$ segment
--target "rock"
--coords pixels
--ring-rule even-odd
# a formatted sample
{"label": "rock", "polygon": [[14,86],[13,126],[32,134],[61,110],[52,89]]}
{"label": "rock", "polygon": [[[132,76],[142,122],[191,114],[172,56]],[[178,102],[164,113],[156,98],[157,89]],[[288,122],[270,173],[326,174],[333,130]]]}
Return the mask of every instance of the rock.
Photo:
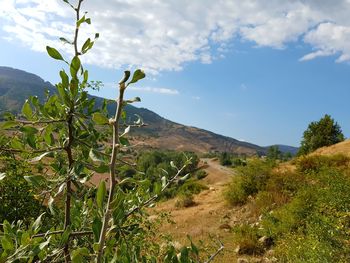
{"label": "rock", "polygon": [[231,230],[233,228],[228,224],[226,223],[221,225],[220,224],[219,229]]}
{"label": "rock", "polygon": [[240,253],[241,249],[242,248],[238,245],[235,249],[234,252],[238,254]]}
{"label": "rock", "polygon": [[268,257],[272,257],[274,255],[274,251],[275,250],[271,249],[269,250],[264,254]]}
{"label": "rock", "polygon": [[238,258],[237,261],[237,263],[249,263],[249,261],[247,259],[243,258]]}
{"label": "rock", "polygon": [[260,238],[258,239],[260,240],[258,240],[260,244],[261,244],[266,248],[271,247],[273,244],[273,239],[270,237],[264,236]]}

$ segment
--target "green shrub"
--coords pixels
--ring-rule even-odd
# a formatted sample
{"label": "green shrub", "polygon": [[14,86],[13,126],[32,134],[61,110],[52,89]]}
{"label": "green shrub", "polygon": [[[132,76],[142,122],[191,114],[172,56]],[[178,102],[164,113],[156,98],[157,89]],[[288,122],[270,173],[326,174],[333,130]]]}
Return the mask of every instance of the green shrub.
{"label": "green shrub", "polygon": [[3,157],[0,159],[2,166],[2,170],[6,172],[6,177],[2,180],[0,180],[0,224],[5,220],[12,223],[19,220],[23,221],[25,225],[28,225],[42,213],[46,211],[46,207],[42,205],[43,197],[39,198],[35,196],[35,192],[32,187],[23,177],[31,175],[29,167],[26,166],[25,163],[10,157]]}
{"label": "green shrub", "polygon": [[323,168],[327,167],[331,167],[341,169],[347,168],[349,167],[350,159],[349,157],[341,154],[331,155],[333,156],[314,155],[302,156],[297,159],[296,162],[297,167],[299,171],[304,172],[316,172]]}
{"label": "green shrub", "polygon": [[259,242],[259,236],[257,228],[253,227],[249,225],[245,224],[241,226],[233,229],[234,233],[234,240],[238,243],[239,247],[239,254],[258,255],[263,254],[264,250],[264,249],[263,245]]}
{"label": "green shrub", "polygon": [[179,194],[187,194],[185,193],[194,194],[198,194],[203,190],[209,189],[208,188],[208,187],[193,179],[188,179],[184,184],[180,186],[178,190]]}
{"label": "green shrub", "polygon": [[247,193],[244,190],[244,186],[243,188],[244,183],[242,177],[238,176],[236,176],[232,178],[232,180],[229,185],[225,190],[224,192],[224,196],[227,202],[231,205],[240,205],[245,203],[248,197]]}
{"label": "green shrub", "polygon": [[208,174],[205,170],[200,170],[195,173],[195,178],[198,180],[200,180],[206,177]]}
{"label": "green shrub", "polygon": [[195,205],[193,194],[186,192],[181,194],[180,194],[178,198],[175,203],[175,207],[182,208],[190,207]]}
{"label": "green shrub", "polygon": [[272,173],[273,163],[264,161],[257,159],[253,159],[248,162],[247,166],[236,168],[237,175],[233,177],[231,182],[223,194],[228,202],[233,205],[241,204],[245,203],[249,195],[254,196],[257,192],[266,188],[266,184]]}

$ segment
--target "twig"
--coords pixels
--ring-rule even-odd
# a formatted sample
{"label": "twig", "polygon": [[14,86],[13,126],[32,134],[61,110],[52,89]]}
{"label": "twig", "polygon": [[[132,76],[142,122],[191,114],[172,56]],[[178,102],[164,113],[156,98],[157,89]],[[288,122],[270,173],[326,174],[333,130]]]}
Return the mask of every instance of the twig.
{"label": "twig", "polygon": [[[59,230],[57,231],[50,232],[44,233],[40,233],[32,236],[32,238],[44,237],[52,235],[64,234],[64,230]],[[70,233],[69,237],[75,237],[82,236],[91,235],[94,233],[91,231],[80,231],[78,232],[74,232]]]}
{"label": "twig", "polygon": [[119,136],[119,121],[121,116],[123,105],[123,99],[125,88],[125,83],[128,77],[125,71],[124,76],[125,81],[121,81],[119,84],[119,99],[118,97],[116,112],[114,118],[111,123],[113,127],[112,151],[110,164],[110,168],[109,193],[106,208],[103,219],[101,231],[98,246],[97,263],[103,262],[102,261],[104,248],[106,236],[106,233],[110,216],[112,211],[111,208],[111,204],[113,200],[114,194],[114,190],[117,183],[117,180],[115,171],[115,167],[117,159],[117,155],[119,150],[120,145]]}
{"label": "twig", "polygon": [[223,243],[219,240],[218,241],[220,245],[220,246],[215,253],[210,256],[207,261],[203,262],[205,263],[208,263],[212,261],[224,248],[224,247]]}
{"label": "twig", "polygon": [[[148,205],[154,201],[159,197],[159,194],[156,194],[138,206],[135,207],[130,210],[126,215],[127,217],[134,213],[135,212]],[[174,182],[182,172],[187,166],[187,164],[186,164],[180,169],[179,169],[175,176],[172,177],[162,188],[160,192],[161,193],[162,193],[168,188],[170,184]]]}
{"label": "twig", "polygon": [[62,119],[56,120],[43,120],[33,121],[21,120],[17,119],[14,121],[24,125],[31,125],[40,124],[44,124],[57,123],[63,122],[67,121]]}
{"label": "twig", "polygon": [[50,152],[57,151],[61,151],[65,149],[64,147],[57,147],[45,149],[39,150],[31,150],[33,151],[28,150],[14,149],[0,147],[0,151],[14,153],[27,153],[32,154],[39,153]]}

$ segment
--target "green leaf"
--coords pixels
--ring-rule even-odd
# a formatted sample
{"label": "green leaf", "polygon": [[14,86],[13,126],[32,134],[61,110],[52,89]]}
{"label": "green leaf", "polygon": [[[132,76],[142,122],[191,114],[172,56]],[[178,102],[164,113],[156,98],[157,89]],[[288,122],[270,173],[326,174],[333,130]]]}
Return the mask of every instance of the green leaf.
{"label": "green leaf", "polygon": [[54,199],[51,195],[48,202],[48,206],[50,211],[53,216],[55,213],[53,206]]}
{"label": "green leaf", "polygon": [[69,78],[65,71],[63,70],[61,70],[59,74],[60,74],[61,80],[62,85],[64,89],[67,89],[69,84]]}
{"label": "green leaf", "polygon": [[17,149],[21,150],[23,149],[23,145],[21,141],[16,137],[11,141],[11,146],[13,149]]}
{"label": "green leaf", "polygon": [[23,234],[22,232],[21,241],[21,245],[24,246],[28,244],[29,244],[30,240],[31,240],[30,235],[28,232],[24,232]]}
{"label": "green leaf", "polygon": [[69,239],[69,237],[72,231],[71,229],[71,225],[69,225],[64,232],[61,237],[60,244],[63,245],[67,244],[67,243]]}
{"label": "green leaf", "polygon": [[109,167],[108,165],[104,164],[100,164],[100,165],[92,170],[96,171],[98,173],[104,173],[108,172],[110,168]]}
{"label": "green leaf", "polygon": [[39,161],[47,155],[51,153],[51,151],[47,151],[49,152],[46,152],[36,157],[31,159],[31,160],[28,161],[31,163],[38,162]]}
{"label": "green leaf", "polygon": [[82,247],[72,251],[72,263],[79,263],[84,262],[84,258],[82,257],[87,256],[89,255],[89,251],[86,247]]}
{"label": "green leaf", "polygon": [[89,37],[85,42],[82,47],[82,52],[83,54],[87,52],[89,50],[90,42],[91,44],[91,40]]}
{"label": "green leaf", "polygon": [[92,224],[92,229],[94,236],[94,241],[98,242],[97,241],[99,240],[101,228],[102,228],[102,224],[101,220],[97,217],[95,217]]}
{"label": "green leaf", "polygon": [[106,184],[104,180],[101,180],[97,190],[96,198],[97,206],[101,209],[103,209],[103,204],[107,190],[106,192]]}
{"label": "green leaf", "polygon": [[124,101],[129,104],[136,102],[141,102],[141,101],[140,97],[135,97],[135,98]]}
{"label": "green leaf", "polygon": [[83,77],[84,79],[83,78],[84,83],[87,83],[88,79],[88,70],[85,70],[84,73]]}
{"label": "green leaf", "polygon": [[74,57],[71,62],[70,67],[70,72],[72,77],[75,78],[77,77],[77,73],[79,70],[81,66],[81,64],[80,60],[78,56],[74,56]]}
{"label": "green leaf", "polygon": [[6,250],[10,251],[14,249],[14,245],[12,239],[7,235],[6,235],[2,237],[1,240],[1,244],[3,249]]}
{"label": "green leaf", "polygon": [[159,195],[161,192],[162,187],[160,183],[159,182],[155,182],[153,186],[153,190],[155,194]]}
{"label": "green leaf", "polygon": [[40,243],[39,248],[41,250],[42,250],[47,246],[48,246],[50,242],[51,236],[44,242]]}
{"label": "green leaf", "polygon": [[167,181],[166,176],[163,176],[161,179],[163,189],[166,185],[167,183]]}
{"label": "green leaf", "polygon": [[33,113],[29,102],[28,99],[27,99],[24,104],[22,108],[22,114],[28,119],[30,119],[32,117]]}
{"label": "green leaf", "polygon": [[42,222],[42,218],[45,213],[45,212],[41,214],[35,221],[32,226],[32,230],[35,232],[39,230],[40,227]]}
{"label": "green leaf", "polygon": [[64,61],[64,60],[61,54],[54,48],[47,46],[46,45],[47,54],[48,52],[49,56],[57,60],[61,60]]}
{"label": "green leaf", "polygon": [[132,79],[128,84],[128,85],[134,83],[136,83],[138,80],[142,79],[146,76],[144,72],[142,70],[138,69],[134,72]]}
{"label": "green leaf", "polygon": [[97,151],[91,148],[89,152],[89,157],[95,162],[104,162],[104,161],[101,154]]}
{"label": "green leaf", "polygon": [[3,180],[6,176],[6,174],[4,173],[0,173],[0,181]]}
{"label": "green leaf", "polygon": [[101,125],[108,124],[109,122],[108,118],[106,116],[99,112],[97,112],[93,114],[92,119],[96,124]]}
{"label": "green leaf", "polygon": [[72,44],[70,45],[74,44],[72,42],[67,40],[66,38],[60,37],[59,40],[67,44]]}
{"label": "green leaf", "polygon": [[31,176],[24,176],[24,179],[28,182],[32,184],[37,187],[38,187],[46,181],[44,177],[40,175],[35,175]]}
{"label": "green leaf", "polygon": [[7,129],[12,128],[17,126],[19,124],[15,121],[7,121],[1,124],[1,126],[2,129]]}
{"label": "green leaf", "polygon": [[90,18],[86,18],[85,15],[80,19],[78,20],[76,24],[78,28],[79,27],[80,27],[81,24],[85,22],[88,24],[91,24],[91,19]]}
{"label": "green leaf", "polygon": [[26,134],[27,135],[33,135],[37,133],[39,131],[36,128],[28,126],[24,126],[19,129],[21,132]]}
{"label": "green leaf", "polygon": [[124,146],[130,146],[130,144],[128,139],[124,137],[120,137],[119,140],[120,144]]}

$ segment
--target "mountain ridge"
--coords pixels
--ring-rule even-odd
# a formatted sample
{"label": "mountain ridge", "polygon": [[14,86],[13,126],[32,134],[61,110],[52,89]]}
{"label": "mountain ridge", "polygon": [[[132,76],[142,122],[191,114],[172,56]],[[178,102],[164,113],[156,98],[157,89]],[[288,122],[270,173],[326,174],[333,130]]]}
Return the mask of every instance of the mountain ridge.
{"label": "mountain ridge", "polygon": [[[186,126],[169,120],[150,110],[145,108],[139,108],[128,104],[125,109],[128,116],[140,115],[148,126],[140,129],[134,129],[131,134],[132,138],[138,145],[150,148],[156,148],[174,150],[184,150],[204,153],[205,152],[230,152],[239,154],[254,155],[264,155],[268,149],[248,142],[243,142],[233,138],[202,129],[190,126]],[[24,102],[30,95],[34,95],[43,100],[45,97],[45,90],[47,89],[51,92],[55,92],[55,87],[50,83],[44,80],[40,77],[34,74],[18,69],[0,66],[0,113],[7,111],[15,113],[19,113]],[[103,98],[90,95],[91,98],[95,98],[97,104],[102,104]],[[109,112],[113,112],[113,107],[110,105]]]}

